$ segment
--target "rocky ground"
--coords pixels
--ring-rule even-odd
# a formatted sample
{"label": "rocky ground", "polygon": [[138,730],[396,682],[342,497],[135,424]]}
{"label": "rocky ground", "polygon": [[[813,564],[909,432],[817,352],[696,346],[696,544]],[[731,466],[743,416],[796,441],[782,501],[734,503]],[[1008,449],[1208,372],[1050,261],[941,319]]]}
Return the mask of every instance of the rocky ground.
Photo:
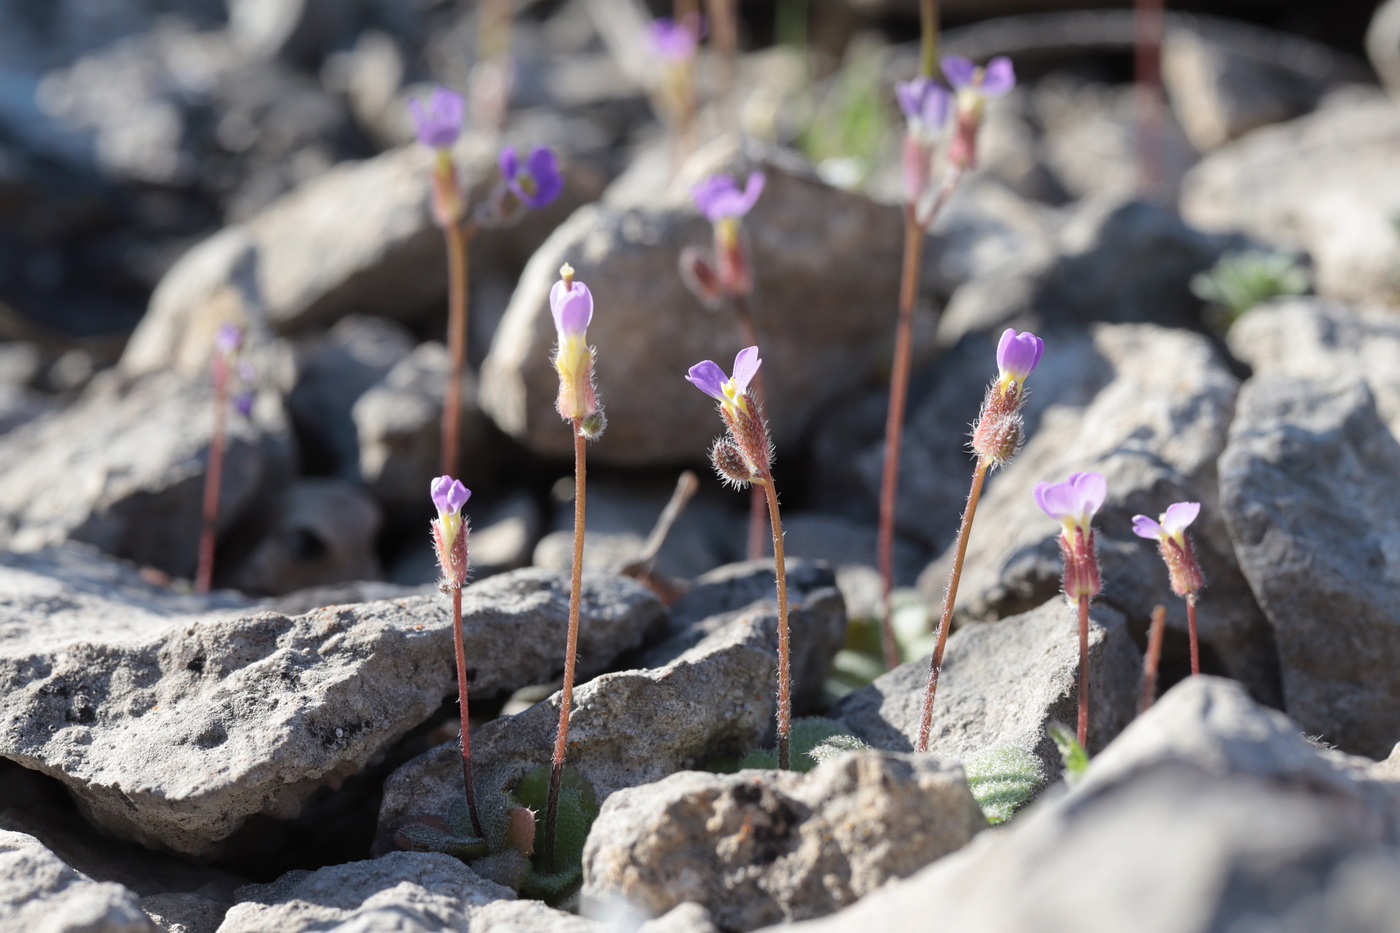
{"label": "rocky ground", "polygon": [[[1362,49],[1238,3],[1239,21],[1172,11],[1162,52],[1167,99],[1156,191],[1139,193],[1128,16],[1087,17],[1070,1],[1029,18],[1019,4],[945,3],[947,52],[1014,56],[1021,84],[989,108],[981,161],[925,240],[897,518],[896,572],[907,662],[885,673],[869,649],[880,593],[874,566],[889,363],[903,241],[891,83],[914,72],[910,3],[849,0],[813,15],[809,63],[752,19],[730,104],[707,102],[683,159],[653,109],[654,64],[636,50],[637,7],[609,0],[516,5],[517,86],[503,131],[471,127],[453,150],[464,187],[478,200],[496,184],[500,143],[555,146],[566,178],[561,199],[472,245],[470,364],[461,442],[474,579],[462,599],[475,762],[500,787],[517,787],[548,760],[559,710],[571,558],[570,436],[555,412],[548,291],[567,260],[598,301],[590,331],[609,430],[591,449],[581,637],[568,760],[597,801],[576,892],[547,903],[408,837],[449,814],[462,793],[452,623],[427,535],[444,403],[446,262],[427,199],[430,154],[415,142],[404,103],[436,81],[466,88],[477,31],[474,5],[214,0],[0,3],[0,931],[751,931],[788,923],[815,930],[1090,931],[1400,931],[1400,62],[1400,0],[1380,5]],[[771,560],[744,561],[747,497],[721,488],[704,461],[720,422],[682,375],[698,359],[729,361],[739,327],[686,291],[676,257],[711,236],[688,191],[710,172],[756,170],[769,180],[746,224],[789,556],[795,711],[823,744],[798,774],[740,765],[772,742],[777,620]],[[913,753],[929,651],[923,618],[940,601],[971,470],[965,438],[1008,325],[1044,337],[1016,460],[990,476],[977,513],[926,756]],[[1080,662],[1053,523],[1033,505],[1034,486],[1088,469],[1106,476],[1109,493],[1096,521],[1104,585],[1090,618],[1091,763],[1071,774],[1047,730],[1075,719]],[[208,361],[219,324],[246,325],[254,404],[229,420],[214,594],[191,591],[214,420]],[[1192,535],[1209,583],[1200,600],[1203,677],[1189,677],[1185,610],[1153,545],[1132,535],[1131,518],[1183,499],[1203,504]],[[1201,297],[1200,275],[1249,250],[1281,250],[1311,283],[1228,320]],[[848,154],[812,142],[863,72],[882,131]],[[702,485],[657,554],[653,588],[626,574],[685,468],[703,471]],[[1033,801],[1007,822],[987,820],[997,761],[1030,770]],[[1149,618],[1168,606],[1160,699],[1138,714]],[[1337,3],[1336,23],[1369,17],[1369,5]],[[709,102],[722,70],[707,60],[700,89]],[[832,57],[859,25],[874,37]]]}

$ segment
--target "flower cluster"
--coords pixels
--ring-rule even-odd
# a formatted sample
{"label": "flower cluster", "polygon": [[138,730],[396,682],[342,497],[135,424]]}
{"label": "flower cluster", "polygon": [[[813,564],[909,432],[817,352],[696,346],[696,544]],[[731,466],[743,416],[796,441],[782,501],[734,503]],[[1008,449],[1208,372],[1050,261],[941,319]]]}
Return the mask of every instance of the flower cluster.
{"label": "flower cluster", "polygon": [[767,428],[756,401],[749,395],[748,390],[762,363],[757,346],[742,349],[735,358],[732,377],[726,375],[720,366],[708,359],[692,366],[685,378],[698,388],[719,402],[719,410],[727,428],[727,437],[717,440],[711,450],[711,459],[720,477],[739,487],[765,479],[770,475],[773,451]]}
{"label": "flower cluster", "polygon": [[472,493],[458,480],[446,475],[434,479],[430,486],[431,497],[437,511],[437,517],[431,524],[436,554],[443,577],[441,585],[444,590],[459,589],[465,584],[468,572],[468,525],[461,511]]}
{"label": "flower cluster", "polygon": [[600,436],[606,423],[597,399],[594,381],[595,350],[588,346],[586,332],[593,314],[593,298],[586,284],[574,280],[574,269],[566,263],[560,270],[561,279],[550,290],[550,304],[558,341],[553,363],[559,378],[559,390],[556,409],[564,420],[578,422],[580,431],[591,440]]}
{"label": "flower cluster", "polygon": [[214,341],[216,352],[214,360],[215,372],[214,379],[226,388],[228,380],[232,377],[236,377],[237,390],[232,395],[232,406],[244,417],[250,416],[255,399],[253,383],[255,373],[251,364],[240,357],[245,338],[243,329],[229,322],[219,325]]}
{"label": "flower cluster", "polygon": [[1105,500],[1107,489],[1105,478],[1101,474],[1090,472],[1073,473],[1066,481],[1054,484],[1043,482],[1034,487],[1035,500],[1046,514],[1061,523],[1060,545],[1064,561],[1063,590],[1072,601],[1097,595],[1101,586],[1092,519]]}
{"label": "flower cluster", "polygon": [[755,205],[765,186],[767,176],[758,170],[749,175],[742,189],[730,174],[717,174],[707,178],[691,190],[696,207],[711,222],[713,234],[713,252],[709,255],[693,246],[682,251],[680,265],[683,279],[694,294],[709,306],[716,307],[722,299],[749,295],[753,287],[752,274],[742,231],[742,220]]}
{"label": "flower cluster", "polygon": [[1020,333],[1009,327],[1000,338],[997,352],[998,376],[988,387],[980,414],[973,431],[972,447],[978,458],[992,465],[1006,465],[1020,448],[1023,437],[1022,417],[1020,411],[1026,397],[1024,386],[1026,379],[1037,366],[1044,350],[1044,343],[1040,338],[1028,332]]}
{"label": "flower cluster", "polygon": [[1173,593],[1192,600],[1205,583],[1203,572],[1196,558],[1193,547],[1185,532],[1198,516],[1201,507],[1199,502],[1180,502],[1171,504],[1157,521],[1140,514],[1133,517],[1133,532],[1140,537],[1158,540],[1161,555],[1168,568]]}

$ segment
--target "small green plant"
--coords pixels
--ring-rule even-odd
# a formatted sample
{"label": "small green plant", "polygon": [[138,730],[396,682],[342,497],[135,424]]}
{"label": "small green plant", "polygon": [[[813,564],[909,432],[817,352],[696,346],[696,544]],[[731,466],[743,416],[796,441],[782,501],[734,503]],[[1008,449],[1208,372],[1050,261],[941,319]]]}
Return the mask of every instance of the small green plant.
{"label": "small green plant", "polygon": [[1086,770],[1090,760],[1087,751],[1067,727],[1057,722],[1049,725],[1047,732],[1057,746],[1063,761],[1066,781],[1072,785],[1080,779]]}
{"label": "small green plant", "polygon": [[968,757],[963,764],[970,790],[990,824],[997,825],[1011,818],[1031,797],[1044,780],[1044,767],[1038,757],[1016,746],[1002,745],[984,749]]}
{"label": "small green plant", "polygon": [[1287,252],[1267,250],[1232,251],[1223,255],[1212,268],[1193,277],[1189,285],[1196,296],[1209,303],[1207,314],[1209,323],[1223,334],[1244,314],[1258,305],[1277,297],[1305,294],[1311,287],[1311,275],[1295,255]]}
{"label": "small green plant", "polygon": [[[845,753],[870,748],[867,744],[848,733],[847,727],[842,723],[821,717],[804,717],[793,721],[791,731],[791,770],[805,773],[824,762]],[[778,767],[778,759],[774,749],[753,749],[737,761],[717,762],[713,764],[713,770],[723,773],[747,769],[774,769]]]}
{"label": "small green plant", "polygon": [[829,182],[847,187],[857,187],[869,178],[891,147],[895,138],[895,126],[884,98],[883,73],[887,56],[886,46],[873,38],[865,37],[853,41],[840,70],[831,80],[827,90],[815,98],[810,120],[800,132],[798,146]]}

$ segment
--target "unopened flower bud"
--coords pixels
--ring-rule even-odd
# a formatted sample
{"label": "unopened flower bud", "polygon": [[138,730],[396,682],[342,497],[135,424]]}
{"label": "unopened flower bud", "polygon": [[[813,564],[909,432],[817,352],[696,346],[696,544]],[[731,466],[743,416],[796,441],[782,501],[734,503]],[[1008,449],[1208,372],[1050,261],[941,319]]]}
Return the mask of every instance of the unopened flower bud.
{"label": "unopened flower bud", "polygon": [[593,381],[593,350],[587,346],[586,330],[591,320],[593,309],[593,299],[587,285],[574,280],[574,269],[566,263],[560,270],[561,278],[550,290],[550,303],[558,338],[554,364],[559,377],[558,411],[565,420],[583,419],[597,411],[598,407]]}
{"label": "unopened flower bud", "polygon": [[468,526],[460,511],[472,494],[460,481],[448,476],[441,476],[434,479],[430,485],[430,494],[439,515],[431,524],[436,553],[443,576],[444,587],[449,589],[464,586],[468,572]]}
{"label": "unopened flower bud", "polygon": [[749,465],[737,447],[727,439],[719,439],[713,445],[710,453],[712,464],[722,480],[741,488],[749,484],[755,478]]}
{"label": "unopened flower bud", "polygon": [[679,260],[679,269],[683,282],[696,297],[709,308],[714,309],[719,306],[723,297],[719,275],[703,250],[695,247],[688,247],[682,250]]}
{"label": "unopened flower bud", "polygon": [[973,432],[972,448],[977,457],[994,465],[1004,465],[1010,462],[1019,450],[1023,439],[1022,418],[1018,411],[1007,412],[985,413],[979,420]]}
{"label": "unopened flower bud", "polygon": [[607,419],[602,409],[599,408],[580,420],[579,431],[588,441],[594,441],[601,437],[607,425]]}

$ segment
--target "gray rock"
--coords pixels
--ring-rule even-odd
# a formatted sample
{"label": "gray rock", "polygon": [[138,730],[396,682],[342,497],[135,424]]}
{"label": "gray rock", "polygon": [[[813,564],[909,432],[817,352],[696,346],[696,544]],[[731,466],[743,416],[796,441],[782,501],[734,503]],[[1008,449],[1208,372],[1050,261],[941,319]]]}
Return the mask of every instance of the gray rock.
{"label": "gray rock", "polygon": [[1400,376],[1394,361],[1400,357],[1400,318],[1384,308],[1370,308],[1313,298],[1299,298],[1272,302],[1240,318],[1230,329],[1226,340],[1232,353],[1251,367],[1256,374],[1270,373],[1301,379],[1312,379],[1351,376],[1363,379],[1374,398],[1378,412],[1395,435],[1400,436]]}
{"label": "gray rock", "polygon": [[1287,67],[1274,56],[1187,28],[1169,29],[1162,47],[1162,76],[1168,100],[1186,136],[1199,151],[1209,151],[1259,127],[1288,120],[1312,109],[1328,88],[1327,75],[1310,75],[1298,67]]}
{"label": "gray rock", "polygon": [[152,921],[165,933],[216,933],[228,909],[229,905],[195,893],[166,893],[141,898],[141,908]]}
{"label": "gray rock", "polygon": [[[402,510],[422,511],[430,481],[441,473],[442,414],[451,362],[447,347],[436,342],[421,344],[356,401],[351,411],[359,445],[359,474],[370,490],[391,513]],[[461,414],[459,460],[465,483],[476,486],[476,478],[491,475],[499,452],[496,438],[479,406],[476,378],[469,371],[464,373]]]}
{"label": "gray rock", "polygon": [[[958,287],[973,280],[1043,267],[1054,257],[1056,250],[1055,238],[1062,221],[1060,214],[1028,200],[979,174],[971,177],[954,190],[925,243],[925,282],[942,295],[949,295]],[[988,130],[997,123],[998,109],[988,113]]]}
{"label": "gray rock", "polygon": [[1366,50],[1368,58],[1383,83],[1392,94],[1400,93],[1400,4],[1392,0],[1384,0],[1377,7],[1366,33]]}
{"label": "gray rock", "polygon": [[1387,755],[1400,737],[1400,679],[1395,674],[1400,652],[1400,522],[1393,505],[1393,492],[1400,479],[1400,445],[1379,417],[1372,394],[1354,377],[1308,380],[1267,373],[1247,382],[1220,466],[1222,507],[1241,567],[1273,627],[1281,665],[1284,709],[1308,730],[1347,750],[1378,758]]}
{"label": "gray rock", "polygon": [[[1038,755],[1052,775],[1062,770],[1060,755],[1045,729],[1052,720],[1073,727],[1077,719],[1078,669],[1077,613],[1062,599],[1054,599],[1034,611],[996,622],[967,624],[950,635],[936,696],[930,736],[930,752],[956,762],[995,745],[1013,745]],[[1131,721],[1136,707],[1143,661],[1121,614],[1106,606],[1091,606],[1089,650],[1090,672],[1090,751],[1101,749]],[[875,747],[895,751],[912,751],[915,747],[929,667],[928,657],[902,665],[840,700],[828,714],[848,726],[853,733]]]}
{"label": "gray rock", "polygon": [[[153,295],[149,309],[127,347],[120,364],[123,372],[138,373],[175,366],[186,369],[202,366],[218,323],[228,319],[265,323],[284,334],[358,313],[410,317],[431,309],[439,314],[446,291],[446,260],[440,231],[433,225],[428,208],[428,184],[431,153],[416,143],[363,161],[339,164],[285,195],[245,223],[228,227],[192,248],[168,272]],[[566,164],[567,182],[563,196],[546,210],[529,213],[517,227],[487,233],[477,241],[479,268],[491,268],[539,242],[567,213],[597,190],[591,172],[571,170]],[[467,135],[457,149],[459,174],[475,203],[498,182],[497,140]]]}
{"label": "gray rock", "polygon": [[938,342],[950,347],[969,331],[997,337],[1007,325],[1039,333],[1053,327],[1094,322],[1149,323],[1186,328],[1198,326],[1200,302],[1189,290],[1191,276],[1212,267],[1230,243],[1226,237],[1206,235],[1185,225],[1173,212],[1139,201],[1102,196],[1081,202],[1058,234],[1053,253],[1040,264],[973,279],[955,291],[938,325]]}
{"label": "gray rock", "polygon": [[730,930],[748,931],[769,923],[821,917],[854,902],[891,879],[904,877],[966,844],[986,823],[959,769],[930,758],[871,751],[843,755],[806,774],[776,771],[744,771],[730,776],[686,771],[646,786],[619,791],[608,800],[590,832],[584,854],[584,899],[619,896],[657,916],[687,901],[706,906],[717,925]]}
{"label": "gray rock", "polygon": [[[484,365],[482,405],[500,428],[538,454],[563,457],[571,453],[570,435],[556,414],[557,379],[548,353],[556,338],[548,306],[548,293],[566,260],[592,289],[597,306],[588,337],[598,349],[598,390],[609,419],[608,432],[589,454],[595,463],[634,466],[696,462],[722,430],[710,400],[683,379],[689,365],[710,357],[728,368],[741,341],[738,326],[729,312],[711,313],[687,292],[676,270],[681,248],[710,244],[710,225],[693,209],[686,191],[656,197],[646,206],[593,205],[576,213],[551,236],[527,266]],[[887,363],[890,317],[853,312],[854,308],[895,308],[902,233],[898,209],[823,185],[785,159],[773,158],[761,163],[769,182],[745,225],[752,246],[756,291],[752,303],[764,359],[764,394],[779,456],[827,405]],[[686,168],[685,177],[696,180],[714,170],[737,168],[737,157],[715,150],[699,154]]]}
{"label": "gray rock", "polygon": [[[134,578],[132,572],[59,554],[7,558],[0,568],[0,590],[8,594],[0,669],[0,755],[63,781],[91,819],[115,834],[188,855],[209,856],[253,814],[293,818],[312,793],[355,772],[435,711],[454,685],[450,607],[440,596],[327,608],[298,617],[230,610],[194,616],[183,603]],[[553,675],[565,619],[560,578],[540,572],[523,572],[469,588],[464,595],[464,628],[474,695],[486,697]],[[633,580],[606,578],[590,582],[586,592],[584,665],[592,672],[640,641],[664,616],[653,596]]]}
{"label": "gray rock", "polygon": [[[241,901],[228,912],[218,933],[263,933],[270,930],[297,933],[316,931],[353,931],[392,930],[413,933],[485,931],[492,928],[478,912],[495,902],[515,900],[512,890],[479,877],[457,858],[438,853],[396,852],[371,860],[352,862],[311,871],[293,871],[272,883],[241,888],[238,893]],[[537,903],[535,910],[557,915],[566,922],[575,919]],[[582,921],[575,921],[582,930],[590,927]]]}
{"label": "gray rock", "polygon": [[298,379],[286,401],[302,445],[304,458],[321,464],[324,471],[348,478],[357,478],[359,449],[356,428],[350,412],[357,399],[414,350],[414,338],[402,325],[386,319],[353,315],[339,321],[322,337],[303,342],[298,348]]}
{"label": "gray rock", "polygon": [[[971,533],[957,604],[958,619],[996,619],[1038,606],[1058,592],[1063,568],[1056,525],[1035,506],[1032,489],[1040,481],[1059,482],[1073,472],[1096,471],[1107,477],[1108,496],[1095,521],[1104,586],[1099,599],[1124,613],[1137,638],[1142,639],[1155,604],[1168,606],[1167,661],[1186,656],[1185,609],[1171,593],[1166,568],[1153,544],[1132,535],[1133,514],[1159,515],[1172,501],[1201,501],[1203,512],[1190,531],[1209,585],[1201,598],[1199,614],[1204,665],[1246,683],[1262,700],[1277,700],[1277,662],[1270,629],[1239,569],[1219,506],[1216,466],[1232,418],[1238,383],[1209,341],[1200,335],[1146,325],[1101,325],[1086,333],[1047,332],[1045,357],[1028,382],[1025,447],[1009,467],[990,476]],[[959,406],[943,408],[934,395],[927,410],[916,413],[909,444],[956,452],[963,442],[961,427],[976,409],[966,406],[967,385],[949,393]],[[940,606],[953,555],[947,551],[923,573],[920,586],[930,604]],[[967,465],[955,488],[965,497],[971,471]],[[912,492],[930,480],[915,475],[908,480]]]}
{"label": "gray rock", "polygon": [[637,933],[720,933],[719,929],[714,923],[708,911],[700,905],[693,902],[688,902],[679,905],[657,918],[643,922],[637,929]]}
{"label": "gray rock", "polygon": [[[163,372],[127,384],[117,379],[98,380],[73,404],[0,437],[0,545],[12,550],[32,550],[71,539],[94,544],[108,553],[158,568],[171,576],[193,577],[196,567],[204,482],[213,418],[213,393],[207,376],[191,379]],[[260,398],[249,419],[229,411],[218,524],[221,538],[238,531],[255,530],[269,519],[267,505],[290,478],[293,452],[284,417],[271,398]]]}
{"label": "gray rock", "polygon": [[247,558],[239,563],[229,576],[235,587],[246,592],[275,595],[347,581],[374,581],[383,574],[374,548],[383,517],[377,503],[357,484],[334,479],[305,478],[286,489],[275,510],[272,527]]}
{"label": "gray rock", "polygon": [[1392,219],[1400,210],[1400,185],[1391,169],[1394,153],[1400,145],[1400,112],[1391,100],[1376,93],[1339,96],[1311,114],[1285,124],[1262,128],[1208,155],[1184,180],[1180,205],[1187,222],[1206,231],[1239,231],[1272,245],[1306,251],[1312,259],[1318,294],[1353,300],[1393,299],[1396,294],[1395,267],[1400,251]]}
{"label": "gray rock", "polygon": [[117,884],[94,882],[69,867],[32,836],[0,829],[0,930],[16,933],[41,930],[45,933],[155,933],[159,929],[142,910],[135,894]]}
{"label": "gray rock", "polygon": [[[619,789],[648,783],[717,755],[738,754],[758,746],[772,730],[775,710],[776,611],[760,602],[744,610],[741,602],[726,615],[710,618],[643,655],[641,669],[604,674],[576,687],[570,721],[568,762],[590,782],[600,801]],[[397,828],[407,821],[444,813],[452,800],[462,794],[459,745],[454,740],[400,767],[386,782],[375,851],[388,851]],[[471,745],[474,761],[486,762],[508,783],[548,762],[558,723],[560,695],[556,694],[514,716],[495,720],[472,730]],[[829,585],[798,596],[790,618],[794,656],[794,710],[820,695],[821,682],[846,625],[838,594]]]}
{"label": "gray rock", "polygon": [[930,905],[937,905],[939,930],[987,933],[1107,933],[1131,929],[1145,933],[1193,933],[1229,929],[1354,931],[1392,929],[1400,902],[1400,862],[1394,854],[1394,824],[1376,809],[1379,788],[1333,767],[1277,714],[1252,705],[1236,687],[1202,677],[1176,687],[1092,763],[1081,786],[1018,817],[1004,832],[983,834],[968,848],[830,918],[794,928],[802,933],[877,929],[897,933],[927,930]]}
{"label": "gray rock", "polygon": [[41,393],[21,385],[3,384],[0,388],[0,434],[4,434],[53,410],[55,405],[51,399]]}

